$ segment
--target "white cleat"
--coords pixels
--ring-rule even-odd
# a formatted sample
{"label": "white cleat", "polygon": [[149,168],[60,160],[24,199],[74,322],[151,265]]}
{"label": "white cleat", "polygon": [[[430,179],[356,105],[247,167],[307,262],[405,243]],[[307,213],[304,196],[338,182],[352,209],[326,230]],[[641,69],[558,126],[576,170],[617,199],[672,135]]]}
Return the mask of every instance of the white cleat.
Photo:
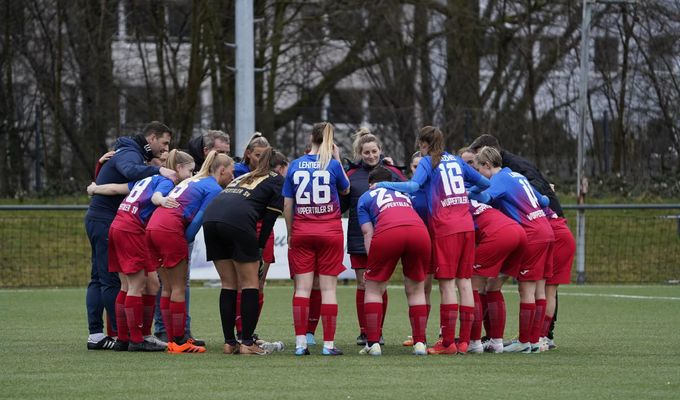
{"label": "white cleat", "polygon": [[480,354],[484,352],[484,348],[482,344],[481,340],[471,340],[468,347],[467,352],[469,354]]}
{"label": "white cleat", "polygon": [[549,350],[549,346],[547,337],[541,337],[539,341],[539,350],[540,352],[544,352]]}
{"label": "white cleat", "polygon": [[427,355],[427,346],[422,342],[418,342],[413,345],[413,354],[419,356],[423,355]]}
{"label": "white cleat", "polygon": [[503,353],[504,349],[504,347],[502,339],[491,339],[487,341],[486,341],[482,344],[484,352],[493,353]]}
{"label": "white cleat", "polygon": [[156,345],[167,348],[167,343],[159,339],[154,335],[148,335],[143,337],[144,341],[155,344]]}
{"label": "white cleat", "polygon": [[524,343],[517,341],[516,341],[503,348],[503,352],[512,353],[531,353],[532,349],[532,345],[529,343]]}
{"label": "white cleat", "polygon": [[370,348],[367,344],[363,349],[359,351],[359,354],[364,355],[379,356],[383,355],[382,354],[381,348],[379,343],[374,343]]}

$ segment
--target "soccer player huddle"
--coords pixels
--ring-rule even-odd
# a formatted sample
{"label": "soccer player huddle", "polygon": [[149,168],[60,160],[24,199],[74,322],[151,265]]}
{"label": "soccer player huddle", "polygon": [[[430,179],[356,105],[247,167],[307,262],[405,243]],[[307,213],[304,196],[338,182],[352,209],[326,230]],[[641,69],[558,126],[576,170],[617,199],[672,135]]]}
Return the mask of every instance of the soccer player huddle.
{"label": "soccer player huddle", "polygon": [[[100,285],[99,308],[95,307],[96,292],[88,293],[89,349],[205,353],[205,343],[193,338],[188,328],[188,263],[195,236],[202,225],[208,260],[213,262],[221,280],[219,308],[224,338],[224,354],[266,354],[283,349],[283,343],[260,341],[255,333],[263,303],[263,290],[269,264],[273,262],[273,225],[282,213],[287,227],[289,269],[294,285],[292,304],[296,356],[309,355],[319,319],[323,327],[322,355],[333,356],[344,354],[334,343],[338,311],[336,292],[338,274],[344,271],[342,213],[349,210],[347,247],[357,279],[356,306],[360,332],[357,341],[363,355],[382,355],[382,331],[387,308],[387,284],[401,259],[412,335],[403,345],[412,346],[414,355],[501,352],[535,353],[553,348],[552,335],[558,285],[569,283],[575,245],[553,190],[538,170],[524,159],[502,150],[493,136],[483,135],[456,156],[445,151],[442,131],[429,125],[419,130],[419,150],[412,159],[410,181],[383,155],[380,140],[363,127],[354,136],[354,158],[344,166],[334,139],[334,127],[326,122],[313,125],[307,154],[290,162],[258,133],[251,138],[240,163],[229,158],[228,136],[212,130],[202,138],[202,151],[193,155],[172,149],[161,167],[146,166],[168,149],[170,130],[160,124],[135,138],[120,138],[114,155],[101,166],[97,181],[87,188],[93,199],[85,221],[93,249],[93,278],[90,286]],[[504,343],[506,308],[501,286],[510,278],[517,279],[520,297],[519,337]],[[440,293],[440,338],[428,348],[426,330],[431,308],[432,279],[437,279]],[[157,298],[161,317],[155,321],[166,330],[165,342],[150,333]],[[104,307],[116,326],[104,336],[101,314]],[[110,304],[113,279],[121,280],[113,308]],[[114,217],[106,219],[104,209],[117,203]],[[215,145],[226,141],[226,148]]]}

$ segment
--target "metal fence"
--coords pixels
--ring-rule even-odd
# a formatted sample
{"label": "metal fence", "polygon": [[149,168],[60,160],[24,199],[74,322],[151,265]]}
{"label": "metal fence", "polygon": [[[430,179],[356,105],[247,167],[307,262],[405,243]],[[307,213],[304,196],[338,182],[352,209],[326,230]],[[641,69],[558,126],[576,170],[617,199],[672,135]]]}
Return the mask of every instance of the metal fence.
{"label": "metal fence", "polygon": [[[582,276],[587,283],[677,283],[680,279],[680,204],[674,205],[586,205],[586,225],[585,258]],[[0,206],[0,287],[42,287],[85,286],[89,280],[90,266],[90,248],[83,223],[86,206]],[[575,233],[575,217],[578,206],[564,205],[571,230]],[[574,266],[571,280],[576,283],[578,266]]]}

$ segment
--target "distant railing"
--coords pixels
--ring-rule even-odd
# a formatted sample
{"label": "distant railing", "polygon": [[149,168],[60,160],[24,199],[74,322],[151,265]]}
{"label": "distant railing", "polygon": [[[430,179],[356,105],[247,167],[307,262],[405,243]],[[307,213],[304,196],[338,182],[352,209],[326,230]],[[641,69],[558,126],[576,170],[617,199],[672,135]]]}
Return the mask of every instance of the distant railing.
{"label": "distant railing", "polygon": [[[571,230],[575,233],[575,214],[579,207],[586,210],[585,261],[581,274],[586,283],[659,283],[676,282],[680,280],[680,204],[615,204],[611,205],[563,205]],[[0,287],[28,287],[83,286],[89,282],[91,252],[83,221],[87,206],[0,205]],[[578,266],[574,265],[572,281],[577,282]]]}

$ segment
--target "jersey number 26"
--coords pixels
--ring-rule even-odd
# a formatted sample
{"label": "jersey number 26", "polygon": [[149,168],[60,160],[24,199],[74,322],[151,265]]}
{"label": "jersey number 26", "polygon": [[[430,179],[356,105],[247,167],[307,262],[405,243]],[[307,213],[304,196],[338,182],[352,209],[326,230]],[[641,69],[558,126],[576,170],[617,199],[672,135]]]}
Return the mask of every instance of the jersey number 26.
{"label": "jersey number 26", "polygon": [[[317,170],[312,172],[305,170],[297,170],[293,175],[293,183],[297,186],[296,195],[296,203],[300,205],[308,205],[312,203],[317,204],[325,204],[331,202],[330,177],[330,172],[325,170]],[[308,187],[311,179],[311,188]]]}

